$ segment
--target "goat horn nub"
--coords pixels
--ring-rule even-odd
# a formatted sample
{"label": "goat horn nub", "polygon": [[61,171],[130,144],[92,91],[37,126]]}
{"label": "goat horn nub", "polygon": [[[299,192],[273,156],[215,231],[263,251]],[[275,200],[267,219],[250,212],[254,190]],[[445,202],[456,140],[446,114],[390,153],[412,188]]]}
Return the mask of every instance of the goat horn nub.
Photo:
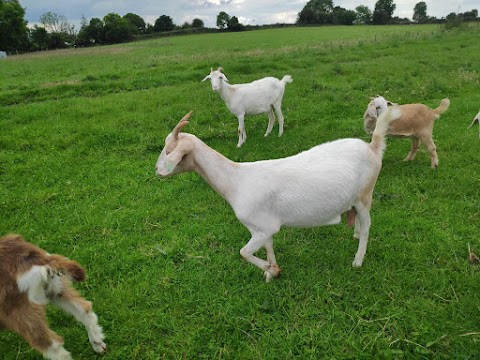
{"label": "goat horn nub", "polygon": [[191,111],[185,115],[179,122],[175,127],[173,131],[174,139],[178,139],[178,136],[182,129],[188,124],[188,120],[192,114],[194,112],[192,111]]}
{"label": "goat horn nub", "polygon": [[217,71],[223,72],[224,68],[223,70],[223,67],[219,67],[218,66]]}

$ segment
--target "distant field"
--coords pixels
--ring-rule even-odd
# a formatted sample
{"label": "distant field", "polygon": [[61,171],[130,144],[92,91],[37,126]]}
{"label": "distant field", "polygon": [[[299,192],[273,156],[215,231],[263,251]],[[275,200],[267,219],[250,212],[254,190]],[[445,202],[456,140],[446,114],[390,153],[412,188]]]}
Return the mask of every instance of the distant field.
{"label": "distant field", "polygon": [[[437,25],[422,26],[371,26],[295,28],[172,37],[112,46],[44,52],[10,57],[0,63],[0,233],[16,232],[52,253],[59,252],[82,263],[90,274],[87,282],[77,287],[93,304],[107,337],[108,351],[106,359],[480,359],[480,267],[467,263],[468,245],[480,256],[480,180],[478,128],[466,130],[480,106],[480,25],[447,32]],[[408,140],[390,139],[374,195],[369,247],[362,269],[350,267],[357,247],[352,230],[344,224],[312,229],[284,229],[273,238],[278,262],[283,270],[282,277],[266,285],[261,271],[240,259],[239,250],[249,239],[249,232],[239,223],[229,205],[195,173],[164,179],[155,177],[154,166],[165,138],[181,117],[191,109],[195,112],[186,130],[234,161],[251,161],[289,156],[323,142],[346,137],[369,139],[363,129],[363,115],[370,97],[378,93],[397,103],[422,102],[434,109],[445,96],[451,99],[451,107],[436,124],[434,132],[440,164],[434,171],[424,147],[413,162],[403,162],[411,144]],[[200,83],[212,67],[222,66],[231,83],[247,82],[266,76],[292,75],[294,82],[288,85],[284,96],[285,134],[277,138],[278,126],[266,139],[267,115],[246,117],[247,142],[237,150],[237,121],[208,83]],[[65,338],[65,346],[77,360],[95,358],[82,325],[53,308],[49,313],[51,327]],[[0,332],[0,359],[42,359],[19,337],[12,333]]]}

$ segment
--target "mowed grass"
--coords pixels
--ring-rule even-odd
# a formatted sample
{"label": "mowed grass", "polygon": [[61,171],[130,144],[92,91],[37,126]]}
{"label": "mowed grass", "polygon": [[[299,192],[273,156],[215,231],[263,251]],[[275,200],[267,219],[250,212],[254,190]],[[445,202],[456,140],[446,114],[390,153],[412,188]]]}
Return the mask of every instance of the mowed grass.
{"label": "mowed grass", "polygon": [[[467,262],[467,246],[480,255],[480,184],[478,128],[466,130],[480,106],[479,25],[461,31],[445,32],[438,26],[289,28],[230,34],[211,34],[166,38],[106,47],[46,52],[11,57],[0,63],[0,234],[15,232],[52,253],[61,253],[85,265],[90,278],[76,287],[93,302],[109,348],[103,359],[474,359],[480,357],[480,268]],[[249,239],[249,232],[239,223],[229,205],[195,173],[164,179],[155,177],[154,166],[166,136],[185,113],[195,111],[186,129],[234,161],[251,161],[289,156],[323,142],[346,137],[357,137],[370,141],[363,129],[363,114],[370,97],[378,93],[397,103],[421,102],[435,109],[444,97],[450,97],[451,107],[436,123],[434,132],[440,161],[439,169],[432,170],[427,152],[422,148],[414,162],[402,162],[410,147],[409,140],[389,139],[380,176],[375,188],[369,246],[362,269],[350,267],[358,244],[351,229],[344,224],[312,229],[283,229],[274,237],[277,259],[283,270],[282,277],[266,285],[260,270],[240,259],[239,250]],[[285,134],[277,138],[278,127],[266,138],[267,115],[246,117],[247,142],[237,150],[237,121],[208,83],[200,82],[212,67],[223,66],[231,83],[247,82],[261,77],[291,74],[295,82],[288,84],[284,98]],[[48,310],[51,327],[65,338],[65,346],[76,359],[95,359],[84,328],[68,316],[54,309]],[[0,353],[3,359],[38,359],[42,358],[14,333],[0,332]]]}

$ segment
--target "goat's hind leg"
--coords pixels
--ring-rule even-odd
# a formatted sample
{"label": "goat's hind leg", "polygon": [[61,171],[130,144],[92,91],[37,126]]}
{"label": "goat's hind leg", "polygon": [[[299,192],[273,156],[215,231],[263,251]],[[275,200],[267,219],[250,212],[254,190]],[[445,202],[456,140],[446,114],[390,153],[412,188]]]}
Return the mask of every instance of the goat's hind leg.
{"label": "goat's hind leg", "polygon": [[101,328],[98,324],[98,320],[97,316],[92,309],[92,303],[80,296],[76,290],[67,285],[61,295],[53,299],[52,303],[62,309],[67,313],[75,317],[77,321],[78,321],[84,325],[88,333],[89,340],[95,352],[100,353],[105,352],[107,346],[104,342],[104,336]]}
{"label": "goat's hind leg", "polygon": [[268,114],[269,121],[267,129],[265,135],[264,135],[265,137],[269,135],[271,132],[273,128],[275,120],[274,112],[273,111],[273,107],[271,106],[267,114]]}
{"label": "goat's hind leg", "polygon": [[277,115],[277,119],[279,124],[279,132],[278,137],[282,136],[284,129],[284,119],[281,108],[281,101],[278,102],[273,105],[276,115]]}
{"label": "goat's hind leg", "polygon": [[438,157],[436,150],[436,146],[431,136],[423,138],[421,140],[426,147],[429,153],[430,153],[431,163],[431,168],[433,168],[433,169],[437,167],[439,162]]}

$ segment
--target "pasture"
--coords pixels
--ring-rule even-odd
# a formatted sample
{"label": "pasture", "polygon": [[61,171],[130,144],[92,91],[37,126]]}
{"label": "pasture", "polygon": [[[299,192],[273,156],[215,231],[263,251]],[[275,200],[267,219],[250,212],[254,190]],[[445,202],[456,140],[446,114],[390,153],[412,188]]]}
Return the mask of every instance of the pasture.
{"label": "pasture", "polygon": [[[480,26],[448,32],[432,24],[427,26],[376,26],[295,28],[164,38],[112,46],[46,52],[15,56],[0,62],[0,234],[15,232],[50,252],[62,254],[83,263],[90,278],[76,288],[93,303],[109,347],[103,359],[468,359],[480,358],[480,266],[467,263],[468,245],[480,256],[480,180],[478,128],[466,130],[480,107]],[[389,138],[382,169],[374,193],[369,245],[363,266],[355,270],[351,265],[357,246],[352,229],[343,224],[311,229],[283,229],[274,238],[274,247],[283,276],[267,284],[258,268],[241,260],[238,252],[250,236],[228,205],[199,175],[191,173],[164,179],[156,178],[154,166],[166,136],[185,113],[194,110],[190,124],[185,129],[234,161],[252,161],[289,156],[323,142],[350,136],[370,141],[363,129],[363,115],[370,97],[378,93],[397,103],[421,102],[435,109],[444,97],[450,97],[451,107],[435,124],[434,133],[440,164],[432,171],[428,154],[422,146],[414,162],[402,162],[410,147],[410,140]],[[268,138],[263,137],[268,121],[266,115],[249,116],[244,120],[248,141],[237,150],[237,120],[207,82],[200,82],[211,69],[221,65],[232,84],[247,82],[266,76],[292,75],[294,82],[287,85],[283,103],[285,133],[278,139],[278,124]],[[51,308],[49,318],[52,329],[64,337],[66,347],[75,359],[95,359],[83,326],[61,312]],[[19,336],[0,331],[0,354],[3,359],[42,359]]]}

